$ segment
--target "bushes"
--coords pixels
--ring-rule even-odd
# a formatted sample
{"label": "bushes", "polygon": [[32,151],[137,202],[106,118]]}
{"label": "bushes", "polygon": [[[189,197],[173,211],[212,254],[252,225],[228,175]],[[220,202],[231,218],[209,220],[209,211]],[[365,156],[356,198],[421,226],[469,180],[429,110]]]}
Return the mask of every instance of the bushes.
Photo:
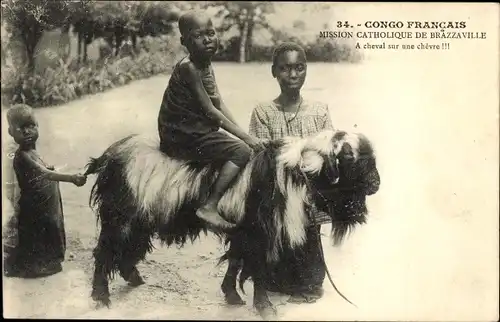
{"label": "bushes", "polygon": [[147,50],[152,46],[151,42],[165,44],[165,40],[157,38],[152,41],[145,41],[145,47],[136,56],[115,57],[80,65],[73,63],[66,64],[61,58],[56,68],[48,68],[43,72],[32,74],[15,74],[6,82],[2,82],[2,105],[9,105],[17,103],[26,103],[33,107],[41,107],[62,104],[86,95],[102,92],[112,88],[124,85],[133,80],[144,79],[158,74],[170,72],[173,64],[181,50],[179,46],[157,45],[154,52]]}
{"label": "bushes", "polygon": [[[6,66],[2,68],[2,106],[8,106],[15,103],[25,103],[35,107],[41,107],[62,104],[86,95],[98,93],[113,88],[127,84],[134,80],[142,79],[163,73],[169,73],[174,62],[184,50],[179,43],[178,35],[174,33],[166,36],[142,38],[138,41],[136,50],[121,50],[119,57],[112,57],[110,47],[101,47],[101,55],[107,58],[78,65],[76,62],[66,63],[60,58],[56,66],[32,73],[21,73]],[[281,40],[273,39],[275,44],[290,39],[302,44],[306,52],[308,60],[312,62],[336,62],[343,61],[354,62],[359,61],[359,53],[351,46],[325,39],[319,39],[311,43],[304,43],[296,39],[285,37]],[[239,37],[233,37],[226,44],[225,48],[221,48],[214,60],[219,61],[237,61],[239,56]],[[249,53],[249,61],[271,62],[274,46],[265,46],[254,44]]]}

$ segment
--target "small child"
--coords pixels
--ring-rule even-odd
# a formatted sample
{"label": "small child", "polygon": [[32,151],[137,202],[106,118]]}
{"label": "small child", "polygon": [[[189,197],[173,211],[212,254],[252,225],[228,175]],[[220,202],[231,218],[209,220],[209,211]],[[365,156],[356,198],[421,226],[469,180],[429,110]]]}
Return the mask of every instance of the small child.
{"label": "small child", "polygon": [[10,276],[29,277],[38,277],[51,275],[59,272],[63,269],[61,264],[64,260],[66,245],[63,213],[61,196],[58,181],[70,182],[80,187],[86,183],[86,176],[79,174],[65,174],[54,171],[54,167],[50,166],[43,162],[36,149],[36,143],[39,136],[38,124],[33,111],[29,106],[22,104],[11,107],[7,113],[9,135],[13,137],[18,146],[13,159],[13,166],[18,183],[20,191],[16,212],[18,241],[16,247],[9,255],[15,257],[5,261],[11,264],[6,273]]}
{"label": "small child", "polygon": [[[264,140],[274,140],[288,136],[307,137],[324,130],[334,130],[327,104],[314,100],[304,99],[301,93],[301,89],[306,79],[307,71],[307,63],[305,51],[300,45],[290,42],[286,42],[277,46],[273,54],[272,75],[276,80],[281,89],[280,93],[274,100],[258,105],[253,111],[250,123],[250,133]],[[321,226],[319,225],[308,230],[303,255],[297,254],[292,258],[280,264],[275,270],[275,287],[280,291],[291,294],[290,302],[313,302],[323,295],[322,285],[325,277],[325,271],[319,249],[320,240],[318,240]]]}
{"label": "small child", "polygon": [[[226,230],[236,227],[218,214],[217,205],[226,190],[250,158],[251,149],[259,149],[263,147],[260,141],[244,132],[236,123],[221,98],[212,67],[211,60],[218,48],[218,39],[214,28],[211,19],[200,13],[190,12],[181,16],[179,20],[179,27],[181,35],[181,44],[187,48],[189,56],[184,58],[176,64],[164,94],[158,118],[158,125],[160,141],[160,149],[169,156],[208,163],[222,164],[222,168],[208,198],[195,214],[214,228]],[[220,127],[242,140],[235,139],[223,132],[219,131]]]}
{"label": "small child", "polygon": [[17,246],[17,209],[19,193],[19,188],[13,166],[13,161],[18,145],[12,140],[2,146],[4,147],[2,162],[2,175],[4,187],[4,192],[2,196],[3,201],[2,206],[2,237],[3,245],[4,267],[6,273],[12,265],[11,261],[16,257],[11,255]]}

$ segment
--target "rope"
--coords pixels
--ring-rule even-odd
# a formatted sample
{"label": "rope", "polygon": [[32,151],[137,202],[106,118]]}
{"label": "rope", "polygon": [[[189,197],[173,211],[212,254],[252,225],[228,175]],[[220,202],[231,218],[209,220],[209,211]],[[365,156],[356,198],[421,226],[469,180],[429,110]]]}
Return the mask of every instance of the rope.
{"label": "rope", "polygon": [[[318,246],[320,251],[321,259],[324,265],[325,270],[328,278],[331,284],[337,293],[345,300],[352,305],[357,308],[357,306],[352,302],[345,296],[344,296],[336,286],[332,278],[325,260],[321,240],[321,233],[320,230],[317,234],[318,242]],[[307,177],[302,171],[300,171],[303,176],[304,176],[307,187],[308,185],[308,190],[311,191],[311,186]],[[317,226],[316,221],[314,217],[314,215],[311,216],[313,223],[314,226]],[[321,195],[321,192],[320,194],[323,198],[325,197]]]}

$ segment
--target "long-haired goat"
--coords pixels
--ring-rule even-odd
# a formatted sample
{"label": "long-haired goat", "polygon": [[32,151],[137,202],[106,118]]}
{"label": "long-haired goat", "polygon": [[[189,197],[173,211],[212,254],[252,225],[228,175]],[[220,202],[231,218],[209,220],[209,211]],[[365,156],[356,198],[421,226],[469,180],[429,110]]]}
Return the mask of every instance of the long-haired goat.
{"label": "long-haired goat", "polygon": [[[368,211],[366,204],[366,196],[374,194],[378,191],[380,184],[380,177],[376,165],[376,159],[372,145],[366,137],[360,134],[352,134],[341,131],[337,131],[333,136],[333,142],[339,168],[339,182],[333,186],[325,180],[315,182],[313,196],[313,202],[318,210],[328,213],[331,218],[332,237],[335,246],[339,246],[347,235],[351,231],[358,225],[366,223],[366,218]],[[253,265],[254,259],[248,249],[254,247],[255,239],[251,231],[243,230],[227,238],[225,243],[230,245],[229,249],[221,258],[221,263],[228,260],[228,267],[221,286],[226,302],[231,305],[240,305],[245,303],[241,298],[236,289],[236,281],[239,273],[240,287],[243,291],[244,281],[254,274],[254,270],[260,268]],[[285,272],[290,264],[289,260],[305,250],[300,247],[283,249],[278,261],[273,263],[274,271]],[[280,276],[270,275],[273,271],[267,270],[263,276],[263,285],[270,288],[281,283],[278,279],[288,279],[292,277],[286,275]],[[267,215],[272,217],[272,209],[268,209]],[[291,281],[283,281],[287,284]]]}
{"label": "long-haired goat", "polygon": [[[152,239],[155,234],[168,246],[175,244],[182,246],[188,239],[194,240],[203,231],[207,232],[205,225],[195,214],[195,210],[206,197],[221,165],[205,165],[194,162],[172,159],[161,152],[157,141],[149,141],[134,134],[112,144],[98,159],[92,159],[87,168],[86,174],[98,174],[91,193],[91,205],[96,208],[101,227],[98,243],[94,250],[95,268],[92,286],[92,298],[109,306],[110,300],[108,281],[116,271],[133,286],[144,283],[136,267],[137,263],[152,249]],[[281,254],[300,247],[304,242],[309,221],[305,210],[313,199],[321,198],[314,187],[318,187],[324,191],[333,188],[341,177],[337,155],[342,153],[344,142],[350,139],[349,134],[341,135],[337,132],[327,131],[309,138],[289,138],[268,142],[264,150],[254,155],[219,202],[218,209],[222,216],[239,225],[234,236],[244,236],[246,247],[237,253],[245,260],[245,270],[254,282],[254,305],[262,315],[272,307],[266,294],[264,284],[269,267],[280,261]]]}

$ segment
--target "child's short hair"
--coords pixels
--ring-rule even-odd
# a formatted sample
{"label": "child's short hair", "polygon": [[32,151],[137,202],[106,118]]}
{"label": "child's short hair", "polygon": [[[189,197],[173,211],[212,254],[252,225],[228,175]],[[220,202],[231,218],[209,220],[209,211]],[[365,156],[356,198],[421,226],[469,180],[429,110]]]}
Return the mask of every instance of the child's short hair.
{"label": "child's short hair", "polygon": [[191,10],[181,15],[178,21],[178,25],[181,36],[186,37],[194,20],[198,17],[202,15],[204,15],[205,14],[201,12],[196,10]]}
{"label": "child's short hair", "polygon": [[9,126],[17,125],[21,121],[26,119],[27,118],[32,118],[34,117],[32,108],[28,105],[24,104],[17,104],[13,106],[7,111],[7,119]]}
{"label": "child's short hair", "polygon": [[306,55],[305,51],[302,46],[296,43],[292,42],[284,42],[275,47],[275,48],[273,52],[272,59],[273,65],[276,65],[279,57],[282,54],[289,51],[297,51],[306,60]]}

